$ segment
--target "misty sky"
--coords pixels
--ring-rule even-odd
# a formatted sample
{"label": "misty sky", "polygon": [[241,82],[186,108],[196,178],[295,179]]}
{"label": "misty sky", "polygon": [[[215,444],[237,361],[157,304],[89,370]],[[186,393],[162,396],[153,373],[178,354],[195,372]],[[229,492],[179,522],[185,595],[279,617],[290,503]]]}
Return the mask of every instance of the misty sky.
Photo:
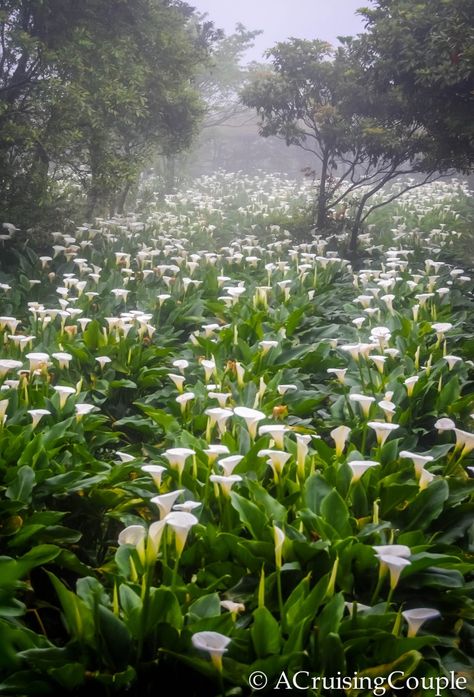
{"label": "misty sky", "polygon": [[197,8],[198,12],[208,12],[209,18],[219,27],[230,33],[234,30],[236,23],[240,22],[249,29],[261,29],[265,32],[256,39],[254,48],[248,57],[251,60],[261,60],[263,51],[278,41],[284,40],[291,36],[311,39],[318,38],[336,44],[338,35],[353,35],[363,30],[362,20],[355,12],[357,8],[369,5],[368,0],[188,0],[189,4]]}

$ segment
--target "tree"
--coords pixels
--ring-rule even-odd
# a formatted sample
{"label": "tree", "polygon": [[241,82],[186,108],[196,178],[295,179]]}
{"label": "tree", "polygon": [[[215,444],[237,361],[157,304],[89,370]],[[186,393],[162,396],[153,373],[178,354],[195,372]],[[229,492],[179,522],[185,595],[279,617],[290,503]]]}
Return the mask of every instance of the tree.
{"label": "tree", "polygon": [[236,27],[234,33],[229,35],[221,34],[213,44],[208,60],[197,73],[194,82],[205,104],[205,118],[202,125],[204,129],[222,125],[237,114],[242,113],[244,109],[239,97],[239,93],[249,74],[249,67],[241,63],[246,51],[253,46],[255,38],[263,32],[256,30],[247,30],[240,22]]}
{"label": "tree", "polygon": [[74,176],[88,194],[87,216],[122,209],[128,190],[153,152],[175,153],[188,146],[203,112],[201,100],[190,82],[195,70],[206,57],[213,34],[212,24],[191,22],[194,10],[178,0],[74,0],[6,0],[0,14],[0,39],[2,50],[0,61],[0,162],[3,210],[11,214],[14,222],[22,226],[27,209],[36,215],[55,179]]}
{"label": "tree", "polygon": [[452,167],[465,173],[472,171],[474,160],[474,30],[474,3],[469,0],[377,0],[372,7],[359,10],[366,20],[367,33],[361,34],[352,43],[352,55],[361,64],[364,83],[377,92],[381,101],[397,93],[404,99],[397,115],[406,125],[416,123],[432,139],[431,162],[440,169]]}
{"label": "tree", "polygon": [[[204,114],[199,135],[196,139],[190,152],[181,157],[182,170],[191,169],[196,162],[200,170],[205,162],[212,169],[221,164],[226,152],[232,153],[234,136],[238,139],[241,133],[246,131],[247,125],[255,120],[254,112],[242,104],[239,94],[248,77],[253,65],[244,64],[245,53],[253,46],[255,38],[262,32],[255,30],[249,30],[239,23],[232,34],[227,35],[219,29],[211,46],[208,60],[200,66],[193,80],[193,84],[199,93],[204,106]],[[201,23],[205,20],[206,14],[197,18]],[[174,182],[169,181],[170,186],[174,186]]]}
{"label": "tree", "polygon": [[297,145],[310,153],[318,162],[319,183],[315,203],[315,221],[317,228],[324,229],[331,210],[344,203],[347,207],[349,200],[354,209],[350,239],[350,250],[355,251],[360,228],[372,210],[381,204],[368,205],[373,196],[395,178],[417,172],[425,173],[416,183],[409,182],[386,200],[392,200],[409,189],[431,180],[437,173],[426,163],[427,137],[413,124],[403,124],[397,117],[393,107],[399,108],[400,97],[380,102],[375,91],[360,90],[361,66],[354,58],[348,40],[335,52],[326,42],[292,39],[278,44],[267,54],[273,58],[273,67],[256,73],[241,95],[245,105],[256,108],[261,120],[260,132],[264,137],[275,135],[284,139],[288,145]]}

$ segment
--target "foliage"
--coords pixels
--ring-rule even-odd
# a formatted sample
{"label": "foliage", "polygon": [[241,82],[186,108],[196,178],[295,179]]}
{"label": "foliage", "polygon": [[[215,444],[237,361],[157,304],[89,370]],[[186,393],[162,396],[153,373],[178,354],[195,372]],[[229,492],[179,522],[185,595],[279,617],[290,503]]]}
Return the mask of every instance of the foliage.
{"label": "foliage", "polygon": [[431,158],[438,168],[454,167],[463,172],[473,171],[474,133],[471,116],[473,108],[474,76],[474,31],[472,3],[468,0],[441,0],[412,2],[408,0],[378,0],[369,7],[360,10],[366,21],[367,33],[359,35],[353,45],[354,51],[365,68],[363,87],[373,85],[382,100],[393,98],[393,94],[403,95],[403,106],[398,115],[408,124],[417,123],[432,139]]}
{"label": "foliage", "polygon": [[[424,234],[425,266],[411,256],[409,229],[357,273],[319,237],[296,246],[282,228],[265,222],[286,208],[295,186],[272,178],[265,183],[216,174],[140,217],[116,218],[78,227],[73,235],[54,234],[52,252],[39,258],[26,248],[15,273],[2,275],[0,435],[0,690],[7,695],[152,695],[161,681],[192,695],[249,694],[248,678],[254,670],[267,673],[269,695],[284,670],[292,678],[297,670],[324,677],[381,678],[396,670],[401,683],[450,675],[467,681],[472,670],[473,411],[473,278],[445,262],[435,231]],[[423,609],[425,624],[415,626],[414,611]],[[366,690],[354,681],[349,692],[354,696]]]}
{"label": "foliage", "polygon": [[[318,189],[315,201],[315,219],[317,227],[322,230],[331,214],[336,215],[338,206],[343,208],[343,215],[349,206],[355,207],[352,224],[351,250],[355,252],[360,226],[370,213],[366,205],[387,183],[400,176],[424,169],[426,142],[425,136],[410,124],[405,127],[401,124],[390,100],[379,101],[380,95],[374,90],[364,89],[363,96],[356,82],[362,80],[361,65],[355,60],[349,44],[340,48],[335,55],[333,49],[325,42],[294,39],[287,42],[279,43],[268,53],[272,58],[272,69],[257,71],[249,85],[243,90],[242,98],[245,105],[256,108],[261,120],[261,132],[263,136],[276,135],[285,139],[287,145],[297,145],[310,153],[318,163],[319,175]],[[432,167],[417,185],[428,182],[435,174]]]}
{"label": "foliage", "polygon": [[55,2],[32,3],[25,0],[13,0],[3,4],[0,18],[3,41],[0,81],[1,169],[2,209],[13,223],[27,226],[31,221],[24,218],[21,211],[30,210],[34,219],[41,207],[49,209],[54,202],[54,185],[57,180],[65,178],[81,184],[88,195],[87,215],[123,207],[127,192],[153,151],[177,152],[188,145],[202,111],[198,96],[189,81],[197,65],[205,59],[212,32],[211,25],[190,24],[191,9],[183,3],[143,0],[139,2]]}

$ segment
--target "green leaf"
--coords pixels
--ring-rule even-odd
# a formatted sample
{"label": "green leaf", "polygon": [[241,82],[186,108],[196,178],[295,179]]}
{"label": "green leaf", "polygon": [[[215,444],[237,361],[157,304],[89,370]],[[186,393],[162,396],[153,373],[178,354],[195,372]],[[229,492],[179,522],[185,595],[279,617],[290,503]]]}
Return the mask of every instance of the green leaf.
{"label": "green leaf", "polygon": [[255,540],[261,540],[268,539],[269,535],[269,527],[266,518],[260,509],[253,503],[249,501],[235,492],[231,490],[231,501],[232,505],[239,515],[241,520],[251,533]]}
{"label": "green leaf", "polygon": [[283,523],[286,521],[287,511],[286,507],[284,506],[271,496],[262,485],[249,479],[247,482],[247,486],[253,499],[257,506],[264,510],[270,521],[274,521],[279,523]]}
{"label": "green leaf", "polygon": [[317,622],[317,625],[319,629],[319,639],[318,639],[320,647],[323,645],[327,637],[331,633],[338,633],[339,627],[344,613],[345,607],[344,595],[341,593],[336,593],[325,606],[320,615]]}
{"label": "green leaf", "polygon": [[213,594],[204,595],[193,603],[189,608],[188,612],[190,620],[193,621],[207,617],[213,617],[221,614],[220,599],[218,593],[211,593]]}
{"label": "green leaf", "polygon": [[183,626],[184,620],[178,599],[174,593],[170,589],[162,587],[151,590],[150,595],[149,605],[146,617],[146,632],[147,634],[154,630],[159,623],[168,624],[177,630],[181,630]]}
{"label": "green leaf", "polygon": [[55,589],[59,599],[70,634],[75,638],[81,641],[86,641],[91,640],[94,635],[94,630],[91,612],[84,602],[64,585],[53,573],[47,572],[48,575]]}
{"label": "green leaf", "polygon": [[114,666],[119,669],[125,667],[128,663],[132,647],[130,634],[124,622],[114,615],[112,611],[100,604],[97,609],[97,628],[100,634],[102,640],[102,644],[101,648],[111,660]]}
{"label": "green leaf", "polygon": [[306,598],[302,602],[293,604],[288,610],[287,619],[289,626],[303,621],[307,618],[313,620],[322,604],[326,595],[327,590],[330,577],[330,573],[322,576]]}
{"label": "green leaf", "polygon": [[12,500],[19,501],[26,504],[31,502],[31,496],[35,483],[35,472],[30,466],[26,465],[20,467],[15,478],[5,492],[6,497]]}
{"label": "green leaf", "polygon": [[92,320],[87,326],[83,334],[83,339],[86,346],[90,351],[94,353],[99,346],[103,345],[104,341],[104,338],[102,334],[102,329],[100,323],[96,320]]}
{"label": "green leaf", "polygon": [[167,432],[178,434],[181,430],[181,426],[174,416],[161,409],[154,408],[144,404],[138,403],[134,405],[138,407],[156,423],[160,425]]}
{"label": "green leaf", "polygon": [[320,507],[321,517],[339,534],[341,539],[349,537],[353,534],[348,507],[336,489],[333,489],[323,500]]}
{"label": "green leaf", "polygon": [[332,488],[320,474],[315,474],[310,476],[305,483],[304,493],[306,504],[311,511],[319,515],[321,511],[321,507],[322,501],[331,493]]}
{"label": "green leaf", "polygon": [[49,668],[48,672],[55,681],[65,689],[71,692],[84,683],[85,677],[85,666],[80,663],[67,663],[62,666],[57,668]]}
{"label": "green leaf", "polygon": [[[372,682],[376,677],[384,678],[395,672],[399,672],[399,676],[394,676],[393,683],[398,685],[398,683],[403,682],[413,673],[423,658],[420,652],[413,650],[406,653],[398,657],[392,662],[379,665],[358,671],[358,679],[366,677],[371,678]],[[357,697],[366,693],[366,689],[349,689],[347,692],[348,697]]]}
{"label": "green leaf", "polygon": [[346,674],[346,662],[343,642],[338,634],[331,632],[326,635],[323,641],[320,642],[319,655],[324,673],[328,675]]}
{"label": "green leaf", "polygon": [[436,407],[439,413],[442,413],[448,410],[449,411],[448,407],[456,402],[460,396],[459,379],[455,375],[441,390],[436,403]]}
{"label": "green leaf", "polygon": [[114,380],[109,383],[110,387],[114,389],[137,389],[137,384],[132,381],[128,379],[121,379],[119,380]]}
{"label": "green leaf", "polygon": [[279,654],[281,645],[280,632],[280,628],[277,621],[266,607],[260,607],[255,610],[253,614],[254,621],[250,631],[255,652],[260,659],[270,655]]}
{"label": "green leaf", "polygon": [[443,479],[439,479],[431,483],[426,489],[422,490],[410,504],[405,512],[404,521],[404,531],[413,530],[417,528],[421,530],[426,530],[430,525],[442,512],[449,495],[449,487],[447,482]]}

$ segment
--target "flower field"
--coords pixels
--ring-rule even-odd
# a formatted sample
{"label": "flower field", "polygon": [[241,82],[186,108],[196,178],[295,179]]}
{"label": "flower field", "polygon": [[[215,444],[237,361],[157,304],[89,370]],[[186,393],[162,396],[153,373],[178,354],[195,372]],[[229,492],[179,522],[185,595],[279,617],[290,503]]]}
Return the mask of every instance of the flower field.
{"label": "flower field", "polygon": [[[53,233],[49,251],[38,255],[26,247],[15,273],[0,275],[0,674],[0,695],[155,695],[165,682],[188,696],[269,694],[282,675],[300,672],[326,679],[326,684],[306,684],[304,694],[362,696],[372,694],[466,695],[473,689],[474,401],[474,283],[468,271],[444,260],[450,239],[445,226],[415,232],[406,222],[429,213],[437,196],[442,215],[452,216],[447,187],[410,195],[393,221],[392,239],[383,246],[373,229],[363,240],[373,253],[355,270],[323,237],[295,243],[279,221],[310,200],[311,190],[276,177],[248,178],[238,175],[218,175],[200,180],[192,189],[143,206],[144,215],[102,220],[69,233]],[[269,687],[247,681],[258,670],[267,677]]]}

